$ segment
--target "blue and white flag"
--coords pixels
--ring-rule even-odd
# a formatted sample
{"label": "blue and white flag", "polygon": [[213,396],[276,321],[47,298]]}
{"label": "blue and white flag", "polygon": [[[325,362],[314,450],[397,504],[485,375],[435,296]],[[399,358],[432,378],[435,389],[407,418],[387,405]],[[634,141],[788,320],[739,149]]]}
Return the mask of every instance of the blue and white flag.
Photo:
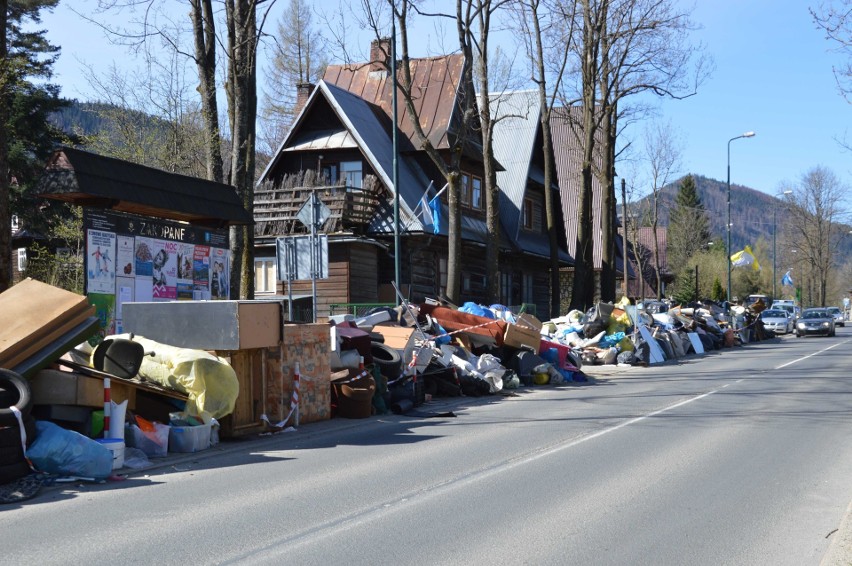
{"label": "blue and white flag", "polygon": [[794,286],[794,283],[792,278],[790,274],[790,270],[788,270],[782,278],[781,280],[781,284],[787,286]]}
{"label": "blue and white flag", "polygon": [[441,204],[440,195],[437,195],[429,201],[429,209],[431,209],[431,212],[433,231],[434,234],[440,234],[441,230],[440,228],[441,224]]}
{"label": "blue and white flag", "polygon": [[428,230],[429,228],[433,226],[433,216],[430,207],[429,201],[425,193],[421,198],[417,208],[419,208],[419,214],[423,225],[424,231]]}

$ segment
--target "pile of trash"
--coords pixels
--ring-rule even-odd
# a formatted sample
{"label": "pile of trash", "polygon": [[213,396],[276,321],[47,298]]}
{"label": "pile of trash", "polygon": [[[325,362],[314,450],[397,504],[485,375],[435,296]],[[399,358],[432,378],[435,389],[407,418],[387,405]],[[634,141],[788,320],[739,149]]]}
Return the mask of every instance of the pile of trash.
{"label": "pile of trash", "polygon": [[624,299],[618,303],[599,303],[586,312],[574,310],[563,316],[542,322],[528,313],[514,313],[502,305],[484,306],[469,302],[457,308],[432,302],[378,309],[359,319],[349,315],[331,317],[335,348],[332,369],[374,367],[373,374],[386,407],[399,407],[400,396],[411,401],[402,407],[416,406],[430,396],[475,396],[493,394],[525,386],[588,382],[589,378],[581,368],[591,365],[647,365],[738,345],[774,336],[761,325],[758,308],[734,307],[728,312],[722,305],[709,301],[673,306],[656,304],[647,310]]}

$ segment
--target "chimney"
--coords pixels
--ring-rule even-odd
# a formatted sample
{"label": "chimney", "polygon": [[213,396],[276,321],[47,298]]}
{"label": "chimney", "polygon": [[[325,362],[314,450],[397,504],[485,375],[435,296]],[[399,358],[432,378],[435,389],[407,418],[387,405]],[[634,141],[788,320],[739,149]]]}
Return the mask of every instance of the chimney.
{"label": "chimney", "polygon": [[388,72],[391,53],[391,49],[390,38],[387,37],[371,41],[370,54],[370,71],[381,71]]}
{"label": "chimney", "polygon": [[294,115],[298,115],[304,107],[315,86],[313,83],[307,82],[301,82],[296,84],[297,94],[296,103],[293,111]]}

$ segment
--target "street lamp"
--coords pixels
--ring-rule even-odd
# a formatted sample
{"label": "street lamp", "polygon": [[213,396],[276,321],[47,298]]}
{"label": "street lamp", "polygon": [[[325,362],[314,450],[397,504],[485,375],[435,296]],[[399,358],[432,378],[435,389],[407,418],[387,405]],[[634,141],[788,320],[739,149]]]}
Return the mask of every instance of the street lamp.
{"label": "street lamp", "polygon": [[[777,279],[776,264],[777,222],[777,199],[773,205],[773,273],[772,271],[773,279],[773,302],[777,297]],[[784,196],[792,194],[792,190],[787,190],[780,194]]]}
{"label": "street lamp", "polygon": [[728,140],[727,148],[727,250],[726,254],[727,258],[727,301],[730,307],[731,297],[731,273],[732,265],[730,257],[732,252],[731,247],[731,199],[730,176],[730,146],[731,142],[737,139],[755,137],[755,132],[749,131]]}

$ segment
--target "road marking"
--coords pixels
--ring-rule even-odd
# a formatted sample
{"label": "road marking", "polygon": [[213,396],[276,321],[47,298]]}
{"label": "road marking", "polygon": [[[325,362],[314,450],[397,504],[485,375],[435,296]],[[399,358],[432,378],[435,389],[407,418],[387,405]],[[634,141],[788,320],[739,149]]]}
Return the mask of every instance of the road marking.
{"label": "road marking", "polygon": [[837,343],[816,352],[807,355],[797,359],[791,361],[781,365],[774,368],[774,370],[782,369],[791,365],[809,358],[813,356],[821,354],[829,350],[841,345],[848,343],[852,340],[848,339],[847,340]]}

